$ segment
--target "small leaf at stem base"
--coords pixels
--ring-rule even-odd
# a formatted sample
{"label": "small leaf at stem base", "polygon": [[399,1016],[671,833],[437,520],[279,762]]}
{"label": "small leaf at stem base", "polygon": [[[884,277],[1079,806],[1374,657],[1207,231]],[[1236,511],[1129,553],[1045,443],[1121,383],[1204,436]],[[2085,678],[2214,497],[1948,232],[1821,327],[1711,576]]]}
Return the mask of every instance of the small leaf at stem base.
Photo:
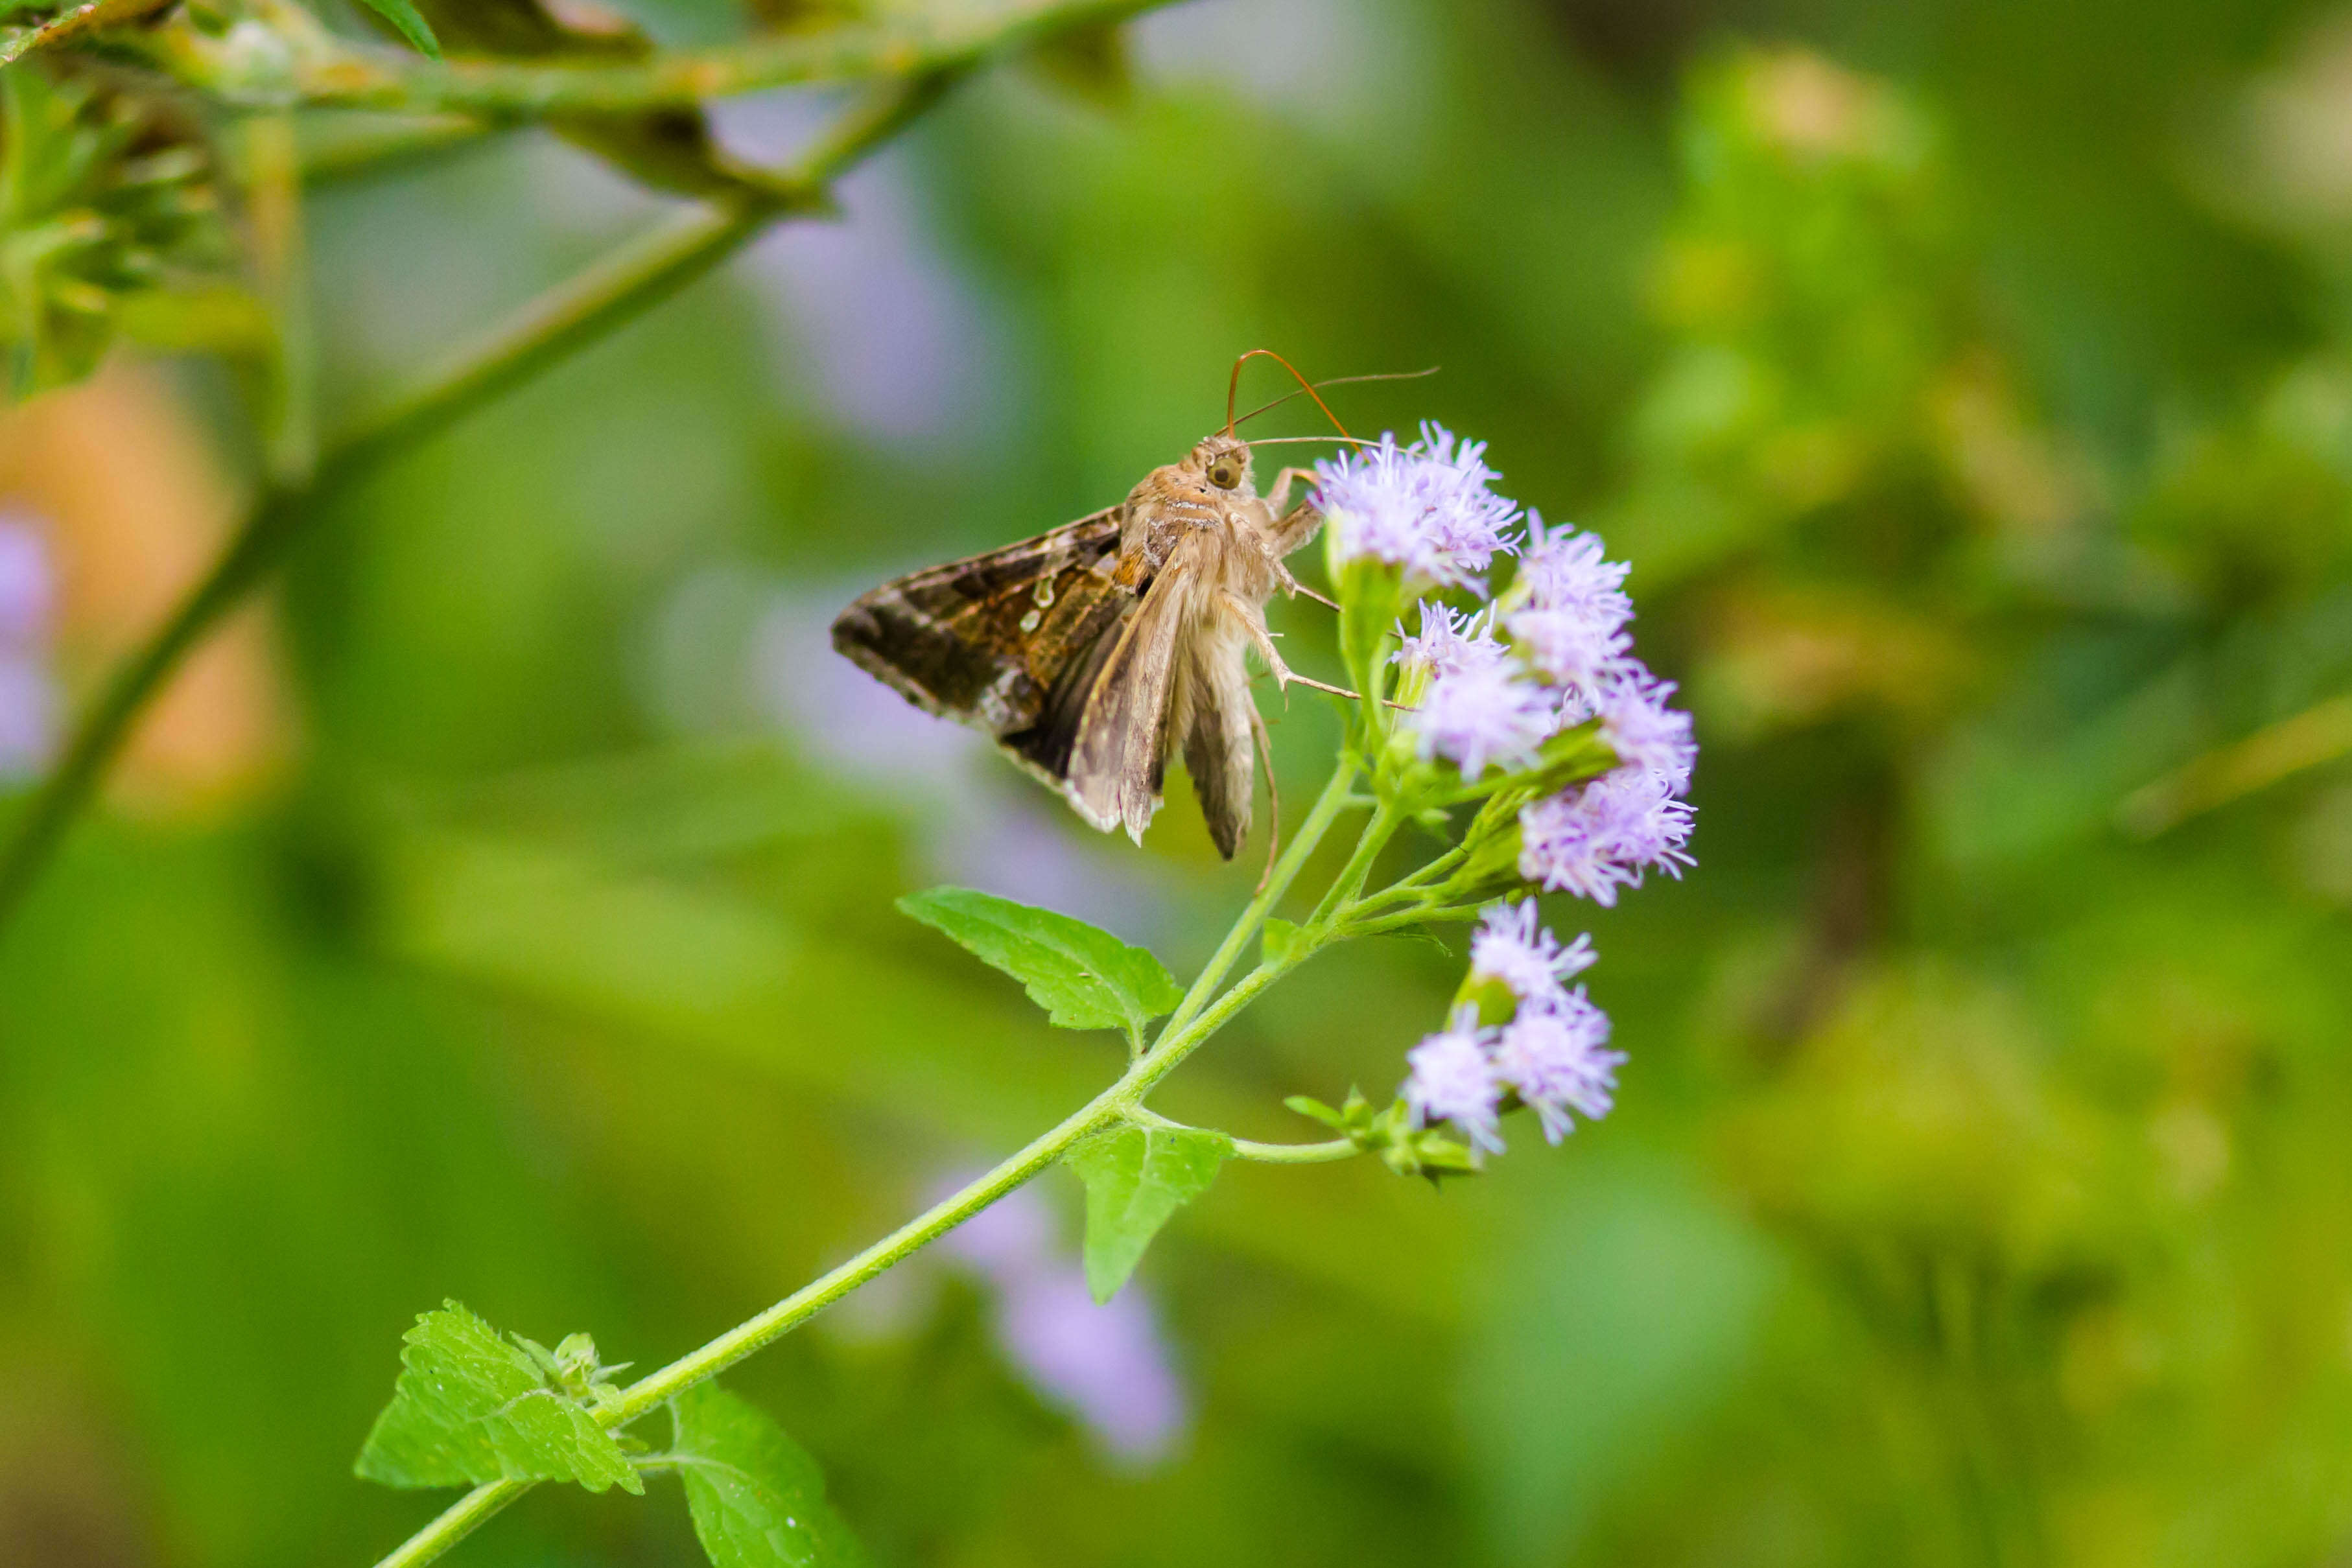
{"label": "small leaf at stem base", "polygon": [[1202,1129],[1150,1127],[1131,1124],[1099,1134],[1072,1151],[1066,1161],[1085,1183],[1087,1197],[1084,1264],[1090,1290],[1097,1301],[1108,1301],[1131,1275],[1153,1238],[1176,1210],[1205,1191],[1234,1145],[1227,1134]]}

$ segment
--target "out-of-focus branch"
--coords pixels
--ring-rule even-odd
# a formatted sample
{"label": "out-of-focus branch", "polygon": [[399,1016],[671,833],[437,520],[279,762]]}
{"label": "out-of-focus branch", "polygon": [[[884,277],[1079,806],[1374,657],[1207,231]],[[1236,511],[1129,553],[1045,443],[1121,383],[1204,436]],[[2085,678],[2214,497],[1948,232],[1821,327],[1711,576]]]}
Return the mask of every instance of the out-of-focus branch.
{"label": "out-of-focus branch", "polygon": [[1150,8],[1165,0],[1013,0],[994,9],[954,5],[943,16],[902,15],[883,22],[761,37],[726,47],[662,52],[644,60],[604,64],[425,58],[385,48],[358,47],[311,28],[262,71],[235,38],[220,39],[177,23],[152,34],[144,45],[155,64],[189,84],[228,101],[424,112],[459,110],[505,117],[679,107],[773,87],[915,76],[973,65],[987,56],[1087,25],[1115,21]]}
{"label": "out-of-focus branch", "polygon": [[2202,755],[2179,769],[2132,792],[2116,809],[2116,826],[2136,838],[2152,838],[2196,816],[2219,808],[2299,773],[2352,756],[2352,695],[2334,697],[2269,727],[2242,740]]}
{"label": "out-of-focus branch", "polygon": [[828,210],[830,181],[915,119],[944,92],[954,72],[941,71],[884,87],[849,114],[766,194],[712,208],[621,252],[547,294],[405,399],[394,402],[330,446],[306,481],[272,484],[214,565],[142,646],[126,659],[78,724],[61,758],[27,803],[0,853],[0,925],[5,925],[45,867],[65,830],[90,800],[137,718],[183,661],[328,512],[331,502],[394,457],[636,317],[712,269],[777,218]]}
{"label": "out-of-focus branch", "polygon": [[89,0],[70,6],[50,20],[0,39],[0,67],[7,66],[35,50],[59,45],[95,29],[138,20],[161,10],[171,0]]}

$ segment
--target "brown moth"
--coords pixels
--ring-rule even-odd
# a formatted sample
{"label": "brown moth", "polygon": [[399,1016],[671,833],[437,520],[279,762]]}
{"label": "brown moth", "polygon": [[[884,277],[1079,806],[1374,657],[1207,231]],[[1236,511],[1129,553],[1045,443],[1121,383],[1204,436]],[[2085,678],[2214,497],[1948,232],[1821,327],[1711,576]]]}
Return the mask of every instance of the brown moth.
{"label": "brown moth", "polygon": [[1254,746],[1265,752],[1265,726],[1249,690],[1246,653],[1255,647],[1282,685],[1299,678],[1286,668],[1266,629],[1264,609],[1276,591],[1302,591],[1283,559],[1313,538],[1324,520],[1310,500],[1286,506],[1293,481],[1313,481],[1307,470],[1285,468],[1265,498],[1253,486],[1250,445],[1234,434],[1228,427],[1199,442],[1183,459],[1151,471],[1122,503],[1026,541],[905,576],[858,598],[832,625],[835,648],[929,712],[983,729],[1014,762],[1060,792],[1087,821],[1104,831],[1123,825],[1137,841],[1160,804],[1166,759],[1181,751],[1218,850],[1230,860],[1250,827]]}

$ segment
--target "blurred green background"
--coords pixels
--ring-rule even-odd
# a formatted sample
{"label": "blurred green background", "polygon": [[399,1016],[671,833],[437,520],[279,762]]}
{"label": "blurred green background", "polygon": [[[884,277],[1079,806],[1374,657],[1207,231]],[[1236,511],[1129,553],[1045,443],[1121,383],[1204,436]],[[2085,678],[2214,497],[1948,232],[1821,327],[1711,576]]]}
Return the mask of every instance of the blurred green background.
{"label": "blurred green background", "polygon": [[[340,512],[72,846],[0,946],[0,1559],[29,1564],[292,1565],[372,1562],[436,1506],[350,1477],[411,1316],[449,1296],[543,1342],[577,1328],[642,1368],[701,1343],[902,1218],[941,1180],[1026,1140],[1116,1071],[1115,1040],[1049,1031],[1010,985],[890,909],[905,889],[955,880],[1071,910],[1195,965],[1249,893],[1177,795],[1141,851],[1089,834],[1045,794],[827,653],[829,614],[883,575],[1033,533],[1108,502],[1217,422],[1233,355],[1274,346],[1316,376],[1444,367],[1433,380],[1339,389],[1356,429],[1439,420],[1488,441],[1508,491],[1631,559],[1642,653],[1687,692],[1701,737],[1696,872],[1603,910],[1552,901],[1604,956],[1591,982],[1631,1057],[1613,1118],[1435,1193],[1377,1167],[1234,1168],[1166,1233],[1139,1274],[1190,1414],[1151,1456],[1121,1458],[1023,1380],[975,1276],[927,1262],[732,1375],[818,1454],[884,1563],[2286,1564],[2352,1562],[2352,11],[2210,0],[1191,0],[1131,27],[1124,73],[1017,63],[981,77],[845,187],[842,224],[785,228],[660,312],[405,461]],[[572,148],[522,133],[315,194],[304,214],[329,425],[666,207]],[[122,364],[22,412],[18,451],[108,477],[19,497],[66,574],[58,667],[76,689],[154,602],[133,580],[253,455],[220,375]],[[1402,940],[1319,957],[1187,1067],[1162,1108],[1262,1137],[1311,1136],[1280,1097],[1387,1090],[1460,972],[1457,957]],[[688,1564],[683,1510],[543,1489],[459,1550],[476,1564]],[[1287,799],[1309,797],[1339,732],[1324,705],[1265,695]],[[786,95],[724,108],[729,144],[772,156],[830,100]],[[725,37],[722,0],[630,6],[668,38]],[[1294,665],[1330,674],[1328,622],[1304,602],[1277,612]]]}

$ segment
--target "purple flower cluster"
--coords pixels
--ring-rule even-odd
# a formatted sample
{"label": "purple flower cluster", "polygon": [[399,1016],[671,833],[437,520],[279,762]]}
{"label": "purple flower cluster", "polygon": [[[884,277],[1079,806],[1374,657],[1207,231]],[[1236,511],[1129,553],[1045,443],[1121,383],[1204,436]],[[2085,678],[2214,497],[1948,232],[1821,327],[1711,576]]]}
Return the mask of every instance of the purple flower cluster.
{"label": "purple flower cluster", "polygon": [[1697,754],[1689,715],[1669,706],[1675,686],[1654,675],[1633,653],[1627,628],[1633,608],[1622,587],[1628,568],[1607,560],[1598,537],[1564,528],[1548,530],[1533,517],[1518,580],[1526,597],[1505,622],[1525,656],[1560,694],[1563,724],[1598,719],[1600,735],[1619,758],[1621,767],[1603,778],[1528,805],[1521,813],[1521,873],[1530,883],[1612,904],[1620,885],[1639,885],[1644,869],[1656,868],[1675,875],[1692,861],[1684,848],[1692,826],[1692,810],[1683,800]]}
{"label": "purple flower cluster", "polygon": [[1148,1300],[1134,1281],[1103,1305],[1094,1302],[1080,1261],[1060,1245],[1055,1216],[1041,1195],[1027,1187],[1015,1190],[947,1235],[940,1247],[991,1286],[994,1295],[993,1329],[1005,1356],[1043,1399],[1069,1412],[1116,1461],[1143,1467],[1166,1457],[1181,1438],[1189,1420],[1188,1401]]}
{"label": "purple flower cluster", "polygon": [[37,771],[50,755],[56,720],[56,696],[48,665],[48,638],[54,591],[53,573],[44,536],[36,524],[17,515],[0,513],[0,778],[20,778]]}
{"label": "purple flower cluster", "polygon": [[1407,579],[1423,584],[1478,589],[1493,555],[1511,549],[1506,532],[1519,517],[1517,504],[1493,491],[1498,476],[1486,465],[1484,443],[1461,442],[1434,423],[1423,422],[1418,441],[1401,447],[1391,432],[1376,445],[1355,449],[1316,464],[1318,504],[1327,519],[1335,561],[1370,557],[1403,568]]}
{"label": "purple flower cluster", "polygon": [[1417,636],[1398,632],[1403,646],[1392,660],[1427,677],[1402,722],[1424,758],[1444,756],[1454,761],[1465,779],[1476,779],[1491,766],[1519,767],[1533,761],[1543,742],[1559,728],[1559,705],[1556,696],[1533,681],[1510,649],[1492,637],[1491,608],[1466,615],[1433,601],[1420,603],[1422,631]]}
{"label": "purple flower cluster", "polygon": [[[1423,599],[1415,632],[1400,627],[1397,732],[1423,761],[1449,758],[1465,781],[1535,765],[1552,737],[1590,724],[1617,759],[1610,773],[1519,806],[1517,872],[1525,883],[1609,904],[1653,868],[1679,876],[1694,817],[1685,797],[1697,753],[1690,716],[1671,705],[1675,690],[1634,655],[1627,565],[1611,560],[1594,534],[1544,523],[1496,492],[1482,447],[1426,424],[1418,443],[1401,448],[1392,438],[1317,466],[1336,563],[1369,557],[1398,566],[1415,594],[1435,587],[1470,591],[1486,601],[1466,611]],[[1450,1122],[1477,1153],[1500,1151],[1499,1114],[1515,1100],[1535,1110],[1548,1141],[1611,1111],[1621,1053],[1609,1051],[1610,1019],[1570,981],[1594,961],[1587,937],[1564,946],[1541,927],[1534,903],[1490,908],[1472,943],[1472,984],[1496,982],[1515,998],[1507,1022],[1487,1026],[1475,1001],[1457,1005],[1445,1026],[1410,1051],[1402,1100],[1415,1127]],[[1507,591],[1487,600],[1483,574],[1496,554],[1517,554],[1518,570]]]}
{"label": "purple flower cluster", "polygon": [[1538,905],[1531,898],[1514,905],[1497,904],[1486,910],[1470,946],[1472,975],[1499,981],[1524,1003],[1549,1008],[1562,1005],[1568,995],[1565,983],[1598,961],[1586,935],[1563,947],[1549,930],[1540,928]]}
{"label": "purple flower cluster", "polygon": [[1565,528],[1547,531],[1538,515],[1529,514],[1529,536],[1517,576],[1527,593],[1526,602],[1508,617],[1507,627],[1532,665],[1554,684],[1582,700],[1579,720],[1591,714],[1591,696],[1632,665],[1632,638],[1625,629],[1634,611],[1622,586],[1630,568],[1605,560],[1599,538]]}
{"label": "purple flower cluster", "polygon": [[1540,925],[1535,902],[1488,908],[1472,945],[1472,976],[1501,981],[1517,998],[1513,1018],[1498,1029],[1481,1026],[1475,1003],[1458,1005],[1445,1030],[1430,1036],[1407,1054],[1411,1071],[1402,1093],[1418,1124],[1450,1120],[1476,1149],[1500,1153],[1499,1115],[1507,1091],[1536,1112],[1547,1141],[1556,1144],[1572,1129],[1571,1111],[1591,1120],[1606,1114],[1612,1107],[1616,1069],[1627,1059],[1607,1048],[1610,1020],[1579,987],[1570,991],[1565,983],[1596,961],[1586,936],[1564,946]]}
{"label": "purple flower cluster", "polygon": [[1679,875],[1693,820],[1685,795],[1697,752],[1688,715],[1671,706],[1675,685],[1654,675],[1633,653],[1626,564],[1610,561],[1598,537],[1528,515],[1525,538],[1512,537],[1518,508],[1495,492],[1482,448],[1430,424],[1411,448],[1393,442],[1318,465],[1320,496],[1343,555],[1376,555],[1429,583],[1479,587],[1476,576],[1498,551],[1519,553],[1517,578],[1508,594],[1469,613],[1423,600],[1417,634],[1402,631],[1397,662],[1422,677],[1399,724],[1423,758],[1448,758],[1466,779],[1533,763],[1550,736],[1592,720],[1622,765],[1608,778],[1528,805],[1522,815],[1521,873],[1532,883],[1613,904],[1616,887],[1635,884],[1653,867]]}

